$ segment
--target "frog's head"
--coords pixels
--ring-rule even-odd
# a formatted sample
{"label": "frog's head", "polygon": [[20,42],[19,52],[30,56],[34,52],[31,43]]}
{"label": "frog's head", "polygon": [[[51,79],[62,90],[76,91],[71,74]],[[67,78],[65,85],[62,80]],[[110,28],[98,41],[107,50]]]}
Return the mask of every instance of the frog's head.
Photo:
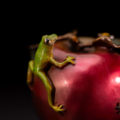
{"label": "frog's head", "polygon": [[54,44],[58,37],[56,34],[52,34],[50,35],[46,35],[42,37],[42,41],[46,44],[50,45],[54,45]]}

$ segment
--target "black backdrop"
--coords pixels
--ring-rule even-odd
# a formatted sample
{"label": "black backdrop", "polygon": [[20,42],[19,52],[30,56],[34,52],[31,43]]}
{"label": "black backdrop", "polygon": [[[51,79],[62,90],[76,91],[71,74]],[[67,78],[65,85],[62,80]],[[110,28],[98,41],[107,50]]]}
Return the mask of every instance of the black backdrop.
{"label": "black backdrop", "polygon": [[[42,35],[55,33],[61,35],[71,31],[71,30],[76,29],[78,30],[78,35],[83,36],[95,36],[96,38],[98,32],[108,32],[115,35],[116,37],[120,37],[120,29],[119,12],[117,9],[117,7],[113,9],[113,3],[110,5],[103,3],[98,7],[99,3],[94,4],[90,3],[76,3],[74,2],[66,4],[62,2],[60,3],[56,3],[52,5],[45,3],[39,4],[40,6],[32,6],[32,3],[26,4],[22,3],[22,6],[17,6],[13,8],[8,9],[5,13],[4,24],[5,33],[3,41],[5,43],[1,52],[4,53],[5,58],[2,56],[3,61],[5,61],[3,72],[1,79],[0,96],[1,94],[0,103],[0,120],[38,120],[38,119],[33,107],[31,97],[31,93],[29,89],[26,84],[26,77],[28,61],[30,60],[28,46],[34,44],[39,43]],[[117,4],[114,5],[117,6]]]}

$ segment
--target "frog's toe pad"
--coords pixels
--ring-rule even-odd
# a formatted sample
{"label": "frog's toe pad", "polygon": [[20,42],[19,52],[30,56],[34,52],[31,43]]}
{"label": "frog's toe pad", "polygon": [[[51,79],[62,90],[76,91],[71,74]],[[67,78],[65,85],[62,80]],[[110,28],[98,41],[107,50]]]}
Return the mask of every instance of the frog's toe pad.
{"label": "frog's toe pad", "polygon": [[56,104],[58,105],[53,106],[53,109],[57,112],[64,112],[65,110],[63,107],[63,105]]}

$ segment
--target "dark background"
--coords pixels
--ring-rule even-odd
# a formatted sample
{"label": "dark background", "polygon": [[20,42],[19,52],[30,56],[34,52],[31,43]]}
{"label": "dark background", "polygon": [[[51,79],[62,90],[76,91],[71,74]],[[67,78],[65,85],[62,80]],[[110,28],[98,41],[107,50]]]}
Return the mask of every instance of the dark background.
{"label": "dark background", "polygon": [[[42,3],[37,6],[33,6],[31,2],[19,4],[18,2],[15,6],[11,7],[5,11],[3,18],[3,29],[4,36],[2,41],[6,43],[0,45],[3,47],[1,51],[3,53],[2,60],[6,63],[2,63],[4,67],[3,66],[2,72],[5,74],[1,74],[0,101],[0,120],[38,120],[37,116],[34,110],[31,97],[31,93],[26,83],[26,77],[28,61],[30,60],[28,45],[39,43],[42,36],[48,34],[56,33],[57,35],[61,35],[71,31],[74,29],[78,29],[78,35],[83,36],[90,36],[97,37],[97,33],[102,32],[108,32],[116,36],[116,37],[120,37],[120,30],[119,9],[119,5],[117,8],[117,3],[112,3],[109,6],[108,3],[87,3],[89,2],[82,3],[70,2],[66,4],[63,2],[59,3],[49,3],[45,1],[45,3]],[[115,6],[115,8],[112,7]]]}

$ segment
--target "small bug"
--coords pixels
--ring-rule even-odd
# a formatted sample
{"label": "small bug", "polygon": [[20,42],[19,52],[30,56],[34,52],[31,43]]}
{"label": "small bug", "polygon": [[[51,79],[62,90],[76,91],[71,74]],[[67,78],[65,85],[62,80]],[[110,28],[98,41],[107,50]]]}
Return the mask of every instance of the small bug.
{"label": "small bug", "polygon": [[120,103],[117,103],[117,104],[115,109],[117,114],[120,114]]}

